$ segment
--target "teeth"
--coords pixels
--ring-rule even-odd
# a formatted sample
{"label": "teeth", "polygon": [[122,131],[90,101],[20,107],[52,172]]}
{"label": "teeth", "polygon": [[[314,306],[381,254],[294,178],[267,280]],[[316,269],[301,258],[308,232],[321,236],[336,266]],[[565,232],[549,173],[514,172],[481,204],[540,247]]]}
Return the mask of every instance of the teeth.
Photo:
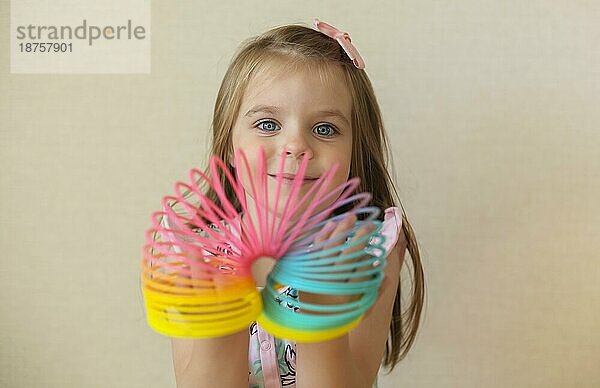
{"label": "teeth", "polygon": [[[282,176],[282,179],[289,181],[292,181],[296,178],[294,177],[290,177]],[[306,177],[301,180],[305,181],[309,181],[316,180],[316,178],[312,178]],[[269,175],[270,177],[277,178],[277,175],[271,174],[266,174]]]}

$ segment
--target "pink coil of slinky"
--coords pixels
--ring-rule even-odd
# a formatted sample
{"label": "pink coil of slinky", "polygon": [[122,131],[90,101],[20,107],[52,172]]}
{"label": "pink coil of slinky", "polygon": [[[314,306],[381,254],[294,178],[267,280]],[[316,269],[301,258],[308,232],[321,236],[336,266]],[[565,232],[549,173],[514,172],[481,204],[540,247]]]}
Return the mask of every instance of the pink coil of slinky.
{"label": "pink coil of slinky", "polygon": [[[330,187],[337,167],[333,166],[315,180],[304,180],[308,162],[307,156],[302,159],[293,178],[284,177],[286,153],[281,154],[276,173],[268,172],[264,150],[260,149],[255,167],[250,165],[246,156],[240,149],[235,151],[233,164],[229,166],[217,156],[211,156],[207,173],[192,168],[189,173],[190,184],[175,182],[175,196],[164,196],[161,202],[163,210],[152,213],[152,227],[146,231],[141,262],[141,286],[144,298],[148,323],[155,331],[171,337],[204,338],[224,336],[247,328],[254,320],[274,336],[304,342],[322,341],[342,335],[357,325],[365,313],[375,302],[385,266],[378,207],[367,207],[371,194],[364,192],[351,195],[359,185],[359,178],[355,177],[336,187]],[[338,222],[352,212],[357,220],[351,229],[318,242],[315,237],[329,221]],[[264,288],[260,291],[253,276],[253,263],[262,258],[274,259],[274,265],[267,277]],[[367,223],[375,225],[371,232],[361,235],[356,232]],[[282,290],[295,289],[301,297],[291,299]],[[309,301],[302,301],[302,295],[312,295]],[[316,303],[314,296],[328,303]]]}

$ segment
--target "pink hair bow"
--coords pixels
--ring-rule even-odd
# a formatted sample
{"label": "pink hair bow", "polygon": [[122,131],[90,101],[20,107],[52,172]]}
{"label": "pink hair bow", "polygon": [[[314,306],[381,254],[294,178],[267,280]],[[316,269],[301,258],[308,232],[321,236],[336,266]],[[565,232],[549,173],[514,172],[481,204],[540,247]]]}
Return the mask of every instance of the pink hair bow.
{"label": "pink hair bow", "polygon": [[365,65],[364,61],[355,47],[351,42],[350,35],[346,32],[342,32],[336,28],[329,24],[321,21],[315,18],[314,25],[317,30],[334,39],[339,43],[344,50],[348,56],[353,62],[355,66],[359,69],[363,69]]}

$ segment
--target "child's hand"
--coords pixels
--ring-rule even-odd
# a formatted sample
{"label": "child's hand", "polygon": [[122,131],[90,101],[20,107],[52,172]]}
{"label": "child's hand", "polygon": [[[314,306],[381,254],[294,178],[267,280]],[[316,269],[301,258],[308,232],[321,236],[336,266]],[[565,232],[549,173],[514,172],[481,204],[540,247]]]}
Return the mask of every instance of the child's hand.
{"label": "child's hand", "polygon": [[[307,303],[325,305],[336,305],[348,303],[355,301],[361,298],[361,294],[351,295],[329,295],[312,293],[299,291],[299,301]],[[337,224],[333,222],[327,223],[315,238],[314,242],[318,243],[344,235],[352,228],[357,219],[354,214],[350,214]],[[375,226],[371,223],[367,223],[357,230],[356,234],[349,242],[356,241],[369,234],[374,230]],[[348,248],[337,255],[342,256],[363,250],[367,244],[367,241]],[[369,280],[371,276],[342,280],[330,280],[330,282],[353,282]],[[349,264],[361,260],[361,257],[354,258],[338,262],[331,265]],[[339,245],[342,241],[338,240],[321,248],[325,250]],[[332,273],[351,273],[348,270],[344,271],[338,271]],[[310,311],[310,313],[319,314],[316,312]],[[367,269],[362,267],[357,270]]]}

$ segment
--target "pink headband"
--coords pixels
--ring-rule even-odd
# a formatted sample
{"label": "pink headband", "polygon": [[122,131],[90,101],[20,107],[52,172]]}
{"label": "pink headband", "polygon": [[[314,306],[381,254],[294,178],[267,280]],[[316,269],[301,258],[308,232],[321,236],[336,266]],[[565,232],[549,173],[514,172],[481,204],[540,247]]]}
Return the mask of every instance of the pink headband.
{"label": "pink headband", "polygon": [[355,47],[351,42],[350,35],[346,32],[342,32],[336,28],[329,24],[321,21],[315,18],[314,23],[315,28],[319,31],[328,36],[336,40],[341,46],[357,68],[360,69],[364,69],[365,65],[364,61]]}

